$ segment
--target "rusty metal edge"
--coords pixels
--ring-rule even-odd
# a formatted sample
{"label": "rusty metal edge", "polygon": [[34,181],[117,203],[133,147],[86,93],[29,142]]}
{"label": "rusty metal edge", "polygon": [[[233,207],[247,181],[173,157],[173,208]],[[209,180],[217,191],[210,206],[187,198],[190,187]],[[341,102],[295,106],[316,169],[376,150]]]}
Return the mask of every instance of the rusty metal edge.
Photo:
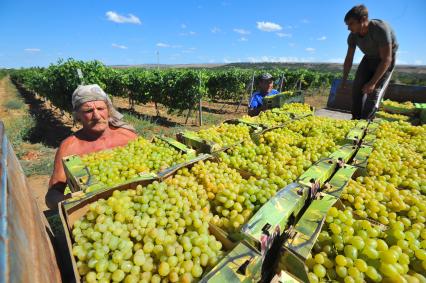
{"label": "rusty metal edge", "polygon": [[4,124],[0,120],[0,138],[1,144],[0,151],[1,157],[0,174],[1,178],[0,205],[0,239],[1,237],[0,246],[0,281],[4,282],[8,282],[9,275],[8,260],[8,241],[9,237],[7,227],[8,227],[7,214],[7,138],[4,132]]}

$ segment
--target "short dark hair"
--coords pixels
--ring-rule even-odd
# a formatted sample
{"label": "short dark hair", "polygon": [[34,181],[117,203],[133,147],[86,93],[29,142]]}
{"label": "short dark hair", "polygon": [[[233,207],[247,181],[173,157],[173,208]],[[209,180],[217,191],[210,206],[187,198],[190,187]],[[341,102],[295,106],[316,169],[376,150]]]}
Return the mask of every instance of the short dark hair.
{"label": "short dark hair", "polygon": [[351,18],[352,18],[358,21],[361,21],[363,17],[369,18],[368,17],[368,10],[366,6],[362,4],[355,6],[346,13],[344,20],[346,22]]}

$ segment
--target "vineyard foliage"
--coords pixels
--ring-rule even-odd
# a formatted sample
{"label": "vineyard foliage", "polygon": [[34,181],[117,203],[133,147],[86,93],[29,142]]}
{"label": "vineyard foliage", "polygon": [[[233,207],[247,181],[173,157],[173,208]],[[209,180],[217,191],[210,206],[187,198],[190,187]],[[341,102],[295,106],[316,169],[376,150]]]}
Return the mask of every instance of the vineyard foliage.
{"label": "vineyard foliage", "polygon": [[[128,98],[133,102],[144,104],[150,102],[162,104],[171,112],[175,111],[179,113],[187,109],[193,109],[201,99],[206,100],[224,100],[239,101],[243,96],[247,97],[253,79],[262,72],[269,72],[277,79],[276,84],[277,89],[281,84],[283,78],[282,91],[289,90],[296,88],[307,89],[330,85],[332,80],[341,75],[329,72],[320,72],[303,69],[296,70],[276,69],[257,71],[236,68],[223,70],[211,69],[168,69],[158,70],[137,68],[119,69],[108,67],[98,61],[85,62],[72,59],[67,60],[60,60],[46,68],[39,67],[15,70],[11,71],[11,79],[24,88],[50,100],[52,104],[66,111],[71,111],[71,96],[76,87],[81,84],[90,84],[97,83],[110,95]],[[77,69],[82,71],[83,75],[82,79],[78,76]]]}

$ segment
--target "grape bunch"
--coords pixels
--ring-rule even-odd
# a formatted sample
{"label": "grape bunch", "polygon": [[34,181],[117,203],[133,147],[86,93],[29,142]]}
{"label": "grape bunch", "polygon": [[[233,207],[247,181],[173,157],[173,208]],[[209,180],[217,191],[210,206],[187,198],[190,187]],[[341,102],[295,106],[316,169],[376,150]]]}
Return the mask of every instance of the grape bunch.
{"label": "grape bunch", "polygon": [[251,117],[247,116],[243,116],[242,120],[253,123],[261,124],[270,127],[281,125],[291,120],[293,116],[304,116],[312,113],[311,107],[307,104],[297,103],[290,103],[288,104],[284,104],[281,108],[276,108],[261,112],[258,116]]}
{"label": "grape bunch", "polygon": [[385,100],[381,103],[385,106],[395,107],[408,110],[413,110],[415,109],[415,105],[410,101],[406,101],[401,103],[394,101],[387,99],[389,100]]}
{"label": "grape bunch", "polygon": [[274,195],[279,187],[265,179],[259,180],[251,176],[247,180],[243,178],[239,172],[222,163],[207,161],[205,162],[199,162],[189,170],[185,168],[178,172],[175,178],[181,175],[195,177],[196,181],[203,187],[207,194],[213,216],[212,223],[224,229],[229,232],[237,231],[262,205]]}
{"label": "grape bunch", "polygon": [[[426,257],[426,250],[418,249],[414,252],[415,260],[402,244],[388,241],[388,232],[366,220],[355,218],[350,207],[342,211],[333,206],[326,215],[325,223],[311,254],[306,260],[306,264],[309,269],[308,275],[310,282],[326,282],[333,280],[341,282],[426,282],[426,278],[421,274],[425,274],[426,269],[421,265]],[[414,237],[420,235],[420,231],[426,232],[426,230],[417,230],[417,235],[412,232],[407,232],[409,240],[403,244],[412,245],[415,241]],[[396,223],[396,229],[402,229],[404,223]],[[418,267],[412,266],[415,262]],[[420,224],[415,229],[420,228]]]}
{"label": "grape bunch", "polygon": [[200,131],[196,132],[190,132],[193,134],[204,140],[211,141],[218,144],[222,147],[230,146],[241,141],[250,139],[250,127],[246,125],[242,124],[235,125],[231,124],[223,123],[222,124],[205,129],[201,129]]}
{"label": "grape bunch", "polygon": [[355,121],[342,121],[318,117],[308,117],[289,124],[285,127],[267,131],[259,137],[259,145],[251,141],[245,141],[241,144],[218,154],[222,161],[234,168],[241,169],[249,172],[259,178],[267,179],[281,188],[294,181],[315,162],[322,158],[326,157],[338,148],[339,143],[344,143],[347,134],[351,128],[355,125]]}
{"label": "grape bunch", "polygon": [[142,137],[138,137],[136,140],[129,142],[126,146],[118,147],[111,149],[88,154],[81,157],[84,164],[88,167],[90,174],[96,177],[98,181],[109,186],[121,183],[136,177],[141,173],[157,172],[182,162],[187,161],[190,157],[186,154],[179,151],[166,142],[155,137],[152,143]]}
{"label": "grape bunch", "polygon": [[405,115],[393,113],[389,113],[384,111],[378,111],[376,114],[376,115],[378,118],[382,118],[386,120],[393,121],[409,121],[410,119],[410,117]]}
{"label": "grape bunch", "polygon": [[85,216],[74,223],[72,233],[74,241],[72,252],[76,259],[79,273],[86,282],[161,282],[165,280],[171,282],[190,282],[201,277],[206,269],[215,265],[222,255],[222,245],[213,235],[209,234],[209,223],[212,218],[205,192],[193,177],[177,178],[167,184],[155,182],[143,188],[139,185],[135,190],[116,191],[107,199],[101,199],[89,205],[89,209]]}

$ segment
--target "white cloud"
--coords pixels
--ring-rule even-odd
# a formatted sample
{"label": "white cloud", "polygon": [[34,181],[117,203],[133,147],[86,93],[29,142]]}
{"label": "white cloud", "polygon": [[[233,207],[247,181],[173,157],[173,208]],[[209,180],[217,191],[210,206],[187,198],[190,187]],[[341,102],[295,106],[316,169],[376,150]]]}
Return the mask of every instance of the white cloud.
{"label": "white cloud", "polygon": [[245,35],[250,34],[250,31],[244,29],[234,28],[233,31],[240,34]]}
{"label": "white cloud", "polygon": [[192,31],[187,32],[179,33],[180,36],[192,36],[196,35],[196,32]]}
{"label": "white cloud", "polygon": [[33,52],[31,53],[35,52],[39,52],[42,50],[38,48],[25,48],[24,51],[29,52]]}
{"label": "white cloud", "polygon": [[295,47],[297,45],[294,43],[289,43],[288,45],[291,47]]}
{"label": "white cloud", "polygon": [[108,11],[106,14],[108,20],[118,23],[124,23],[137,24],[141,24],[141,22],[139,18],[132,14],[128,14],[128,16],[119,15],[119,14],[113,11]]}
{"label": "white cloud", "polygon": [[315,48],[309,47],[304,49],[306,50],[305,51],[313,53],[314,51],[315,53]]}
{"label": "white cloud", "polygon": [[265,22],[261,21],[263,22],[257,22],[257,28],[260,30],[267,32],[277,31],[282,30],[282,27],[278,24],[270,22]]}
{"label": "white cloud", "polygon": [[328,38],[325,36],[321,36],[323,37],[317,38],[317,40],[322,41],[326,40]]}
{"label": "white cloud", "polygon": [[168,44],[164,43],[159,42],[161,43],[157,43],[156,46],[158,47],[167,48],[172,47]]}
{"label": "white cloud", "polygon": [[414,63],[414,65],[423,65],[423,61],[421,60],[415,60]]}
{"label": "white cloud", "polygon": [[128,49],[128,47],[126,46],[113,43],[112,46],[112,47],[120,49]]}
{"label": "white cloud", "polygon": [[302,19],[301,22],[305,24],[309,24],[311,22],[307,19]]}
{"label": "white cloud", "polygon": [[245,41],[249,41],[248,40],[246,37],[242,37],[238,40],[243,42]]}
{"label": "white cloud", "polygon": [[187,27],[185,24],[181,24],[181,28],[184,29]]}
{"label": "white cloud", "polygon": [[172,45],[165,43],[160,42],[156,44],[157,47],[164,48],[180,48],[183,46],[177,45]]}
{"label": "white cloud", "polygon": [[213,27],[211,30],[212,33],[218,33],[222,30],[221,29],[217,27]]}
{"label": "white cloud", "polygon": [[276,33],[278,37],[292,37],[292,34],[280,32]]}

